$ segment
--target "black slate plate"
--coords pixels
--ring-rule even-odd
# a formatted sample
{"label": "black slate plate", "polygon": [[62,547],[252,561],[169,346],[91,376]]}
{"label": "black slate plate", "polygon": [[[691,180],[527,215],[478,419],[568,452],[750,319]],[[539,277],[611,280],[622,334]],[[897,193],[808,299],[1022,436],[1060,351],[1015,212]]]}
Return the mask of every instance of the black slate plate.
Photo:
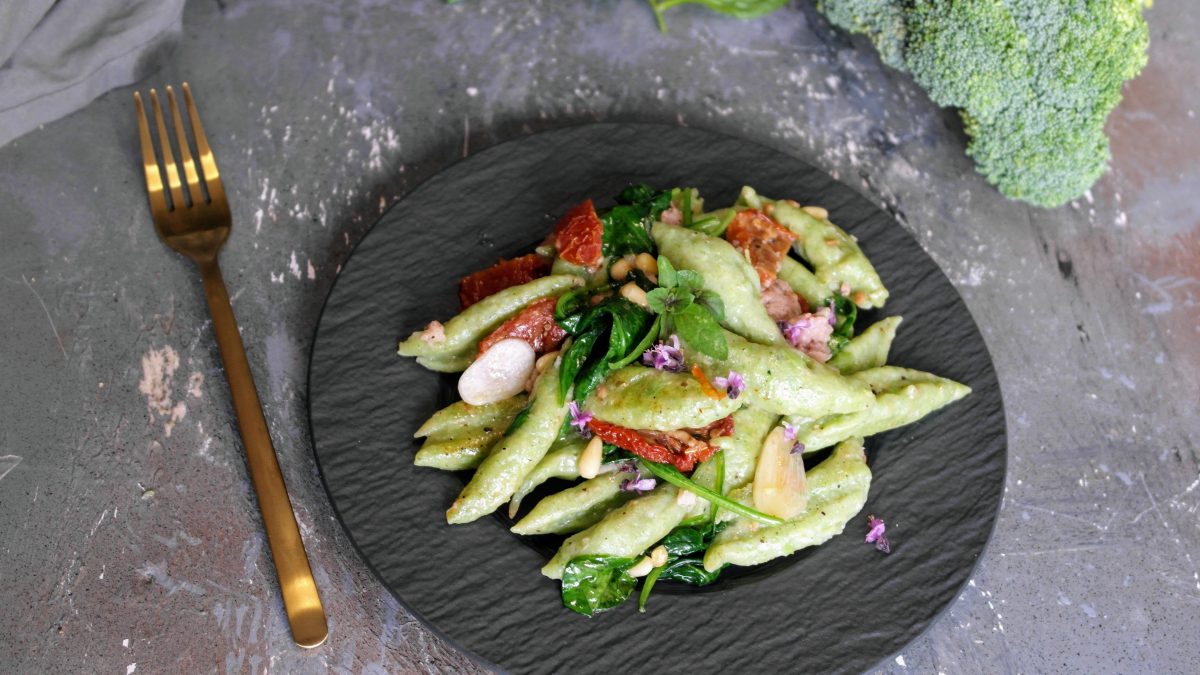
{"label": "black slate plate", "polygon": [[[932,260],[897,222],[846,186],[799,160],[751,143],[698,130],[654,125],[602,124],[546,132],[496,146],[452,166],[419,187],[384,215],[357,248],[330,293],[316,335],[310,364],[309,401],[316,456],[335,509],[362,556],[405,606],[447,638],[486,663],[518,673],[633,672],[848,672],[865,670],[898,650],[927,628],[966,582],[992,530],[1004,480],[1006,431],[999,387],[985,344],[963,302]],[[882,314],[904,315],[891,362],[951,377],[974,388],[970,397],[914,425],[867,440],[874,478],[867,509],[887,520],[894,551],[886,557],[864,543],[865,512],[831,542],[701,592],[659,585],[647,614],[638,615],[635,602],[589,620],[561,607],[557,584],[539,575],[546,547],[511,535],[500,515],[465,526],[448,527],[442,514],[462,486],[461,476],[412,466],[413,432],[429,414],[452,399],[453,381],[395,356],[396,339],[457,311],[456,282],[462,275],[531,249],[566,209],[583,199],[609,197],[630,183],[697,186],[713,206],[729,203],[744,183],[765,194],[824,205],[836,222],[857,236],[893,294]]]}

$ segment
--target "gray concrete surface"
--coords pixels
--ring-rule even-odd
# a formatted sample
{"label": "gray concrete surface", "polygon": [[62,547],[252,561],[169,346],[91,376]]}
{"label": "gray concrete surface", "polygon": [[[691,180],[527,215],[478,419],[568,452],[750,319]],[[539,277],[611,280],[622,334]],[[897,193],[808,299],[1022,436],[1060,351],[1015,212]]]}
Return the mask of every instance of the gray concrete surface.
{"label": "gray concrete surface", "polygon": [[219,1],[189,3],[179,43],[146,62],[142,87],[189,80],[196,90],[233,205],[236,228],[222,261],[298,516],[330,616],[332,638],[318,650],[301,651],[291,643],[245,469],[197,275],[154,237],[139,176],[131,90],[121,90],[0,150],[0,672],[453,672],[471,666],[406,614],[357,559],[329,508],[308,446],[304,392],[307,350],[322,299],[351,248],[380,212],[423,178],[481,147],[541,129],[595,120],[666,121],[732,133],[785,150],[824,168],[894,212],[940,263],[968,303],[991,348],[1006,398],[1010,436],[1008,485],[994,540],[972,581],[937,626],[879,669],[890,672],[1194,672],[1200,651],[1200,277],[1200,89],[1200,18],[1182,2],[1161,1],[1151,10],[1152,60],[1112,119],[1113,169],[1084,200],[1049,212],[1005,200],[973,173],[955,116],[934,107],[908,78],[886,69],[863,43],[835,32],[803,1],[757,23],[742,23],[690,8],[675,12],[664,37],[641,1],[472,0],[448,8],[439,2]]}

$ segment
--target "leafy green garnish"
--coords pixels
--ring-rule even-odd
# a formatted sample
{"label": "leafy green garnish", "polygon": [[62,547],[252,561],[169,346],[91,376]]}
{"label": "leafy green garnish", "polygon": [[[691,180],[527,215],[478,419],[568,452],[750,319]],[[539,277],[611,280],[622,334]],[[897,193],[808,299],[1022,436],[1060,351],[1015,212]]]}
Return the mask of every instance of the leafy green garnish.
{"label": "leafy green garnish", "polygon": [[854,326],[857,316],[857,306],[850,300],[841,294],[835,294],[832,301],[835,323],[834,329],[828,343],[831,355],[836,355],[847,345],[854,335]]}
{"label": "leafy green garnish", "polygon": [[600,339],[605,326],[594,326],[577,336],[571,346],[563,353],[559,373],[559,381],[558,396],[560,403],[564,402],[584,364],[596,344]]}
{"label": "leafy green garnish", "polygon": [[651,225],[670,204],[670,191],[656,191],[644,185],[637,185],[624,189],[617,198],[618,205],[599,216],[603,224],[602,245],[603,253],[610,257],[616,257],[643,252],[655,252],[654,243],[649,233]]}
{"label": "leafy green garnish", "polygon": [[575,388],[574,400],[581,401],[602,382],[612,368],[612,364],[628,364],[645,350],[644,344],[657,338],[658,322],[650,314],[622,297],[612,295],[594,306],[585,298],[582,303],[563,297],[556,306],[556,321],[566,329],[575,332],[575,341],[564,353],[559,375],[559,400],[564,403],[573,384]]}
{"label": "leafy green garnish", "polygon": [[672,466],[648,461],[642,461],[642,465],[657,477],[680,488],[693,492],[698,496],[722,508],[765,524],[776,525],[786,521],[759,511],[751,507],[742,504],[714,491],[698,484],[686,477]]}
{"label": "leafy green garnish", "polygon": [[565,567],[561,582],[561,593],[564,606],[588,617],[620,605],[631,595],[637,583],[636,579],[627,572],[637,562],[631,558],[605,555],[584,555],[572,559]]}
{"label": "leafy green garnish", "polygon": [[728,345],[719,323],[724,317],[724,303],[715,292],[703,289],[703,276],[694,270],[676,270],[665,256],[658,256],[658,287],[647,294],[647,302],[651,310],[663,318],[662,332],[675,332],[691,347],[716,359],[728,358]]}

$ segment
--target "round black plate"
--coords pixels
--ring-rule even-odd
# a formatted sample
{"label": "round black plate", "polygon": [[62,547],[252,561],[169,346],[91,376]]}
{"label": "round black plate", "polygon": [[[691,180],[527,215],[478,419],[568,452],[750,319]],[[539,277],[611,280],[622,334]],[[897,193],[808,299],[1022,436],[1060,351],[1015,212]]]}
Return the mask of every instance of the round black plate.
{"label": "round black plate", "polygon": [[[653,125],[597,124],[542,133],[492,147],[452,166],[419,187],[385,214],[356,249],[327,300],[315,338],[310,366],[309,401],[316,456],[335,509],[362,556],[406,607],[447,638],[483,661],[513,672],[794,672],[863,671],[896,651],[926,629],[967,580],[992,530],[1004,480],[1006,431],[999,387],[986,346],[965,305],[940,270],[902,226],[854,191],[796,158],[744,141],[693,129]],[[463,484],[460,476],[412,466],[413,430],[445,400],[446,379],[394,354],[397,340],[435,318],[445,320],[457,311],[457,280],[463,275],[530,250],[566,209],[587,197],[608,197],[635,183],[696,186],[713,206],[730,203],[744,183],[766,195],[824,205],[834,221],[858,237],[892,294],[884,313],[904,316],[891,362],[956,379],[974,388],[972,395],[914,425],[867,440],[874,480],[866,509],[887,520],[894,551],[886,557],[864,543],[866,512],[849,523],[844,534],[756,575],[700,593],[655,593],[647,613],[638,615],[635,601],[589,620],[561,607],[557,583],[539,575],[545,549],[510,534],[500,516],[450,528],[442,515]]]}

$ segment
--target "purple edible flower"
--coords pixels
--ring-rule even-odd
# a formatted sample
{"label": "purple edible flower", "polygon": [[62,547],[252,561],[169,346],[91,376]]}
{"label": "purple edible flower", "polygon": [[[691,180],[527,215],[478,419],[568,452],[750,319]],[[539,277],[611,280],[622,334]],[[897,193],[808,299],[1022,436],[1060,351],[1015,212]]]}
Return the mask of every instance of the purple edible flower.
{"label": "purple edible flower", "polygon": [[730,399],[737,399],[740,394],[745,390],[745,381],[741,374],[735,371],[730,370],[727,377],[716,377],[712,380],[714,385],[725,390]]}
{"label": "purple edible flower", "polygon": [[873,514],[868,516],[868,525],[869,531],[865,539],[865,543],[874,543],[876,550],[886,554],[890,553],[890,543],[885,534],[886,528],[885,522],[881,519],[877,519]]}
{"label": "purple edible flower", "polygon": [[570,425],[577,428],[578,433],[584,438],[589,438],[593,435],[587,425],[593,418],[592,414],[581,410],[577,402],[573,401],[569,404],[569,411],[571,419]]}
{"label": "purple edible flower", "polygon": [[665,341],[660,341],[642,354],[642,364],[653,367],[657,370],[665,370],[671,372],[681,372],[684,368],[684,358],[681,348],[679,338],[675,335],[670,335],[670,345]]}
{"label": "purple edible flower", "polygon": [[797,454],[802,453],[805,449],[805,444],[797,440],[799,426],[784,422],[783,425],[785,439],[794,442],[789,454]]}
{"label": "purple edible flower", "polygon": [[835,302],[831,299],[829,303],[829,310],[830,310],[828,319],[830,327],[836,327],[837,316],[836,315]]}
{"label": "purple edible flower", "polygon": [[644,492],[652,490],[656,487],[656,480],[653,478],[636,478],[623,480],[620,485],[620,490],[628,492]]}

